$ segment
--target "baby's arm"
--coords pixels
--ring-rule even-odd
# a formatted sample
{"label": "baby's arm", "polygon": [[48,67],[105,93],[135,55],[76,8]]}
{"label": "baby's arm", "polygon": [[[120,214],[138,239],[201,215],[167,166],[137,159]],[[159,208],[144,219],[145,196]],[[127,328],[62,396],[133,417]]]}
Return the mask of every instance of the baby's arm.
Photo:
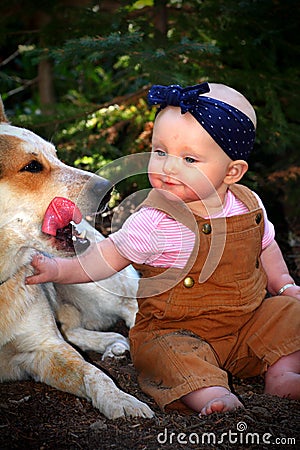
{"label": "baby's arm", "polygon": [[107,278],[129,265],[130,261],[123,257],[117,250],[111,239],[105,239],[89,248],[84,254],[71,258],[49,258],[40,254],[35,255],[31,263],[35,270],[35,274],[26,278],[26,284],[35,284],[49,282],[55,282],[61,284],[65,284],[84,283],[92,281],[96,281]]}
{"label": "baby's arm", "polygon": [[270,245],[263,250],[261,256],[261,260],[262,264],[267,276],[268,282],[268,291],[273,295],[278,295],[280,289],[287,285],[293,285],[283,290],[284,295],[292,296],[300,299],[300,286],[294,285],[294,281],[289,273],[288,269],[285,262],[280,249],[275,239]]}

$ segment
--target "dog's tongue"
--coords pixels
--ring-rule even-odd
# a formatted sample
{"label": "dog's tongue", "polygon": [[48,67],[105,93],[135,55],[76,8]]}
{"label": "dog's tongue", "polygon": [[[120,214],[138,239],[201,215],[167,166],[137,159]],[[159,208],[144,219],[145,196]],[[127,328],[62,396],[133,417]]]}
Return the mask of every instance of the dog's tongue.
{"label": "dog's tongue", "polygon": [[42,232],[51,235],[56,236],[57,230],[65,227],[72,221],[79,223],[82,219],[82,215],[80,211],[76,205],[70,200],[66,198],[60,197],[55,197],[50,203],[46,211],[43,222],[42,227]]}

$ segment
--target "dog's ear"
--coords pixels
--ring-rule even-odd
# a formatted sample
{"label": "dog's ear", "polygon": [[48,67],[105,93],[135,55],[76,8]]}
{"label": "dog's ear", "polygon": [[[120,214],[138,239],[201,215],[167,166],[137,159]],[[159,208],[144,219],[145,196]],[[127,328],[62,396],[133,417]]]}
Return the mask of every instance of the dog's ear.
{"label": "dog's ear", "polygon": [[4,107],[4,106],[0,95],[0,122],[7,122],[8,124],[8,120],[5,114]]}

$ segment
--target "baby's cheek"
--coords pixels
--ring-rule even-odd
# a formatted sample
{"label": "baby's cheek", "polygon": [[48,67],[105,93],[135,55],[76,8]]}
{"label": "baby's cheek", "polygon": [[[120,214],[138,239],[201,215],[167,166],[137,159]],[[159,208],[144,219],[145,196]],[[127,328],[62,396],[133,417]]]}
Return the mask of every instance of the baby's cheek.
{"label": "baby's cheek", "polygon": [[148,177],[151,185],[152,187],[157,189],[161,188],[162,184],[158,176],[153,174],[151,174],[149,173]]}

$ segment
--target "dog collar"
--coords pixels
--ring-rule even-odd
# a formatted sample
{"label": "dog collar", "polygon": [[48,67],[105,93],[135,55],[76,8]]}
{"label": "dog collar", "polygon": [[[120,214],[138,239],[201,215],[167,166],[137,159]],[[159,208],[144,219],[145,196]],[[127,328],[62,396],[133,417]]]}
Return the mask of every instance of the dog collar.
{"label": "dog collar", "polygon": [[17,272],[14,273],[6,279],[4,280],[0,280],[0,287],[15,276]]}
{"label": "dog collar", "polygon": [[0,286],[1,286],[8,281],[11,277],[8,277],[6,280],[0,281]]}

